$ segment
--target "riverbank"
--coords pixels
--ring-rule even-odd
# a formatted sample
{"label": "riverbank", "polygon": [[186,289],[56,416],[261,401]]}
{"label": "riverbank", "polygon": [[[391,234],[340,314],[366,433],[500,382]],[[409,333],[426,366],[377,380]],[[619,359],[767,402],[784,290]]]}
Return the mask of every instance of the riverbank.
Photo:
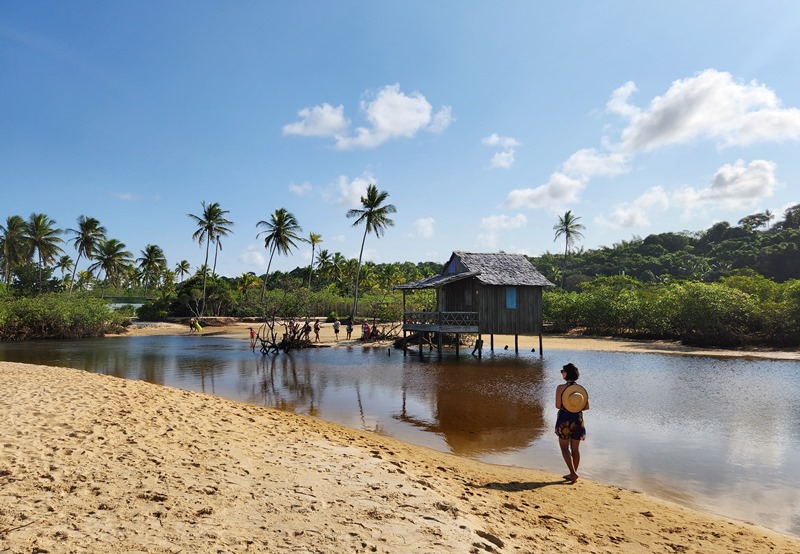
{"label": "riverbank", "polygon": [[[685,346],[676,341],[635,340],[562,334],[546,334],[543,338],[543,350],[580,350],[667,354],[697,356],[753,358],[800,361],[800,350],[736,349],[705,348]],[[189,334],[188,326],[175,323],[134,323],[125,333],[115,336],[148,336]],[[235,322],[227,318],[220,322],[204,327],[200,334],[244,340],[249,340],[249,327],[259,328],[254,324]],[[389,345],[390,341],[378,342],[364,342],[357,339],[360,329],[354,330],[352,340],[346,340],[344,326],[340,329],[340,339],[337,341],[334,335],[332,324],[324,323],[320,332],[320,344],[324,346],[351,345],[361,345],[367,347],[383,347]],[[539,350],[539,338],[531,336],[519,336],[517,346],[520,350],[529,352],[533,349]],[[494,339],[494,349],[514,348],[514,336],[496,335]],[[484,350],[490,349],[490,337],[484,337]]]}
{"label": "riverbank", "polygon": [[68,369],[0,362],[0,436],[0,552],[214,552],[218,551],[385,552],[763,552],[800,552],[800,538],[781,535],[755,526],[697,512],[632,491],[585,481],[569,486],[558,475],[532,470],[484,464],[301,416],[171,388]]}

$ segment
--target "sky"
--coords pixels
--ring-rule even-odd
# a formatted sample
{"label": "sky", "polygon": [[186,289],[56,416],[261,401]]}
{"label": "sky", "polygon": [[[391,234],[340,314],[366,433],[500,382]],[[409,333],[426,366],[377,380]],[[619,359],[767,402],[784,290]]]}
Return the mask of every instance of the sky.
{"label": "sky", "polygon": [[[217,272],[230,277],[266,271],[268,255],[256,224],[283,207],[294,215],[304,231],[321,235],[319,248],[357,259],[364,230],[345,215],[373,183],[397,209],[383,237],[367,236],[363,257],[374,262],[447,262],[452,251],[523,253],[532,256],[564,251],[552,228],[568,209],[585,228],[577,247],[600,248],[662,232],[701,231],[722,220],[735,225],[745,215],[771,210],[780,220],[785,209],[800,202],[800,1],[583,1],[557,2],[456,0],[384,2],[347,0],[114,2],[41,0],[33,2],[0,1],[0,225],[11,215],[47,214],[63,229],[76,228],[80,215],[97,218],[137,258],[148,243],[161,246],[171,267],[187,259],[195,270],[203,263],[205,249],[191,238],[197,227],[188,214],[202,214],[202,203],[218,202],[232,223],[233,233],[222,240]],[[276,256],[270,268],[285,271],[310,264],[311,245],[302,244],[289,256]],[[64,252],[78,257],[69,242]]]}

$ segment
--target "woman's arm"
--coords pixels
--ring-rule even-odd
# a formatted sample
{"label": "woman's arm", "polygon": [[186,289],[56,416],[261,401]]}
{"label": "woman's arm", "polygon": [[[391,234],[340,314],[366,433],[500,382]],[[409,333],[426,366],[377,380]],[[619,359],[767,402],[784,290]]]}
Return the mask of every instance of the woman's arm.
{"label": "woman's arm", "polygon": [[565,385],[561,384],[563,385],[558,385],[556,390],[555,397],[555,406],[557,409],[561,409],[562,405],[562,398],[561,400],[563,390],[564,390]]}

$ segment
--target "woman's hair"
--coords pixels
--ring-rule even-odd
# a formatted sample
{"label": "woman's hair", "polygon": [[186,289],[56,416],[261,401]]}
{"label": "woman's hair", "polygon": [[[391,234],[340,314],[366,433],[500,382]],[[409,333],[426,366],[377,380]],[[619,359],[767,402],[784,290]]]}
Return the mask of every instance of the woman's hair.
{"label": "woman's hair", "polygon": [[578,380],[580,374],[578,369],[573,363],[569,363],[565,365],[564,364],[563,369],[566,373],[566,381],[574,381]]}

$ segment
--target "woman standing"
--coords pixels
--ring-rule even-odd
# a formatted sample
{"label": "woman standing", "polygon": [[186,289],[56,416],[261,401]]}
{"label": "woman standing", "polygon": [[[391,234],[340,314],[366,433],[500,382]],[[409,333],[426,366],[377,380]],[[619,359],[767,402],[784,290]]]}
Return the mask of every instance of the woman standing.
{"label": "woman standing", "polygon": [[566,383],[557,386],[555,404],[558,410],[555,432],[558,436],[562,455],[570,473],[563,477],[574,484],[578,479],[577,471],[580,463],[580,442],[585,439],[586,433],[582,412],[589,409],[588,393],[581,385],[575,384],[579,376],[578,368],[572,363],[564,364],[561,374]]}

